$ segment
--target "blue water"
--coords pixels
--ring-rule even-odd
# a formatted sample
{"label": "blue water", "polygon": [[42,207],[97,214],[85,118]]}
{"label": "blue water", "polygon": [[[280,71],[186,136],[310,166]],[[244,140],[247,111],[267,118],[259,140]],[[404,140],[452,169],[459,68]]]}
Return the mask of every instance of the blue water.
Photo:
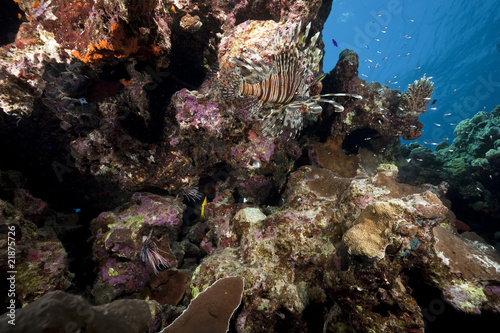
{"label": "blue water", "polygon": [[[422,135],[417,141],[430,148],[441,141],[453,139],[453,130],[460,121],[471,117],[479,111],[491,111],[500,101],[500,0],[471,1],[463,0],[456,1],[446,0],[388,0],[334,0],[331,13],[324,27],[323,38],[325,45],[324,72],[329,72],[335,65],[342,50],[346,48],[351,49],[358,53],[360,61],[359,77],[369,82],[376,81],[403,92],[410,83],[424,75],[431,77],[434,84],[433,100],[437,99],[436,104],[428,106],[428,111],[418,119],[424,123]],[[333,45],[332,38],[338,42],[338,48]]]}

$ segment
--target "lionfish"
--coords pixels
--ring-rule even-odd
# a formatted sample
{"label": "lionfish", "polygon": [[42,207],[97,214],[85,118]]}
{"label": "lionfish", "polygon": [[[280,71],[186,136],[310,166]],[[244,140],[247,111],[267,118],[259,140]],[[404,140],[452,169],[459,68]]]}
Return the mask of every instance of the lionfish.
{"label": "lionfish", "polygon": [[141,250],[140,255],[141,259],[146,265],[150,267],[153,272],[157,275],[160,270],[165,269],[171,267],[171,264],[168,259],[167,259],[161,255],[160,251],[165,252],[165,251],[160,250],[156,243],[151,239],[153,230],[152,228],[148,236],[143,236],[143,241]]}
{"label": "lionfish", "polygon": [[361,99],[361,95],[342,93],[334,93],[310,96],[310,89],[322,79],[325,75],[315,76],[319,69],[319,64],[322,57],[322,51],[315,46],[320,33],[318,32],[308,40],[311,24],[310,22],[302,32],[302,22],[293,25],[281,35],[278,33],[274,40],[273,64],[268,66],[255,51],[249,48],[242,48],[249,55],[240,54],[228,60],[235,65],[231,80],[223,85],[222,94],[226,100],[242,98],[250,99],[250,107],[255,118],[263,121],[262,130],[267,137],[273,138],[280,137],[286,127],[290,128],[290,136],[294,136],[302,129],[303,114],[320,114],[323,108],[316,102],[325,102],[334,105],[337,112],[342,112],[344,107],[332,99],[328,99],[325,97],[340,96],[348,96]]}

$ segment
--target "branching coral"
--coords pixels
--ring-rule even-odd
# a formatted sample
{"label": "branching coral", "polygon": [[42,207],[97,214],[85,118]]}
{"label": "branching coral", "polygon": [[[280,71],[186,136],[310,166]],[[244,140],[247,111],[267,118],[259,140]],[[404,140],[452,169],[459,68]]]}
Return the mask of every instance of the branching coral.
{"label": "branching coral", "polygon": [[407,91],[402,95],[402,99],[401,104],[397,113],[398,117],[417,117],[421,114],[425,112],[425,108],[430,101],[434,86],[433,82],[424,76],[419,80],[415,80],[412,84],[408,85]]}

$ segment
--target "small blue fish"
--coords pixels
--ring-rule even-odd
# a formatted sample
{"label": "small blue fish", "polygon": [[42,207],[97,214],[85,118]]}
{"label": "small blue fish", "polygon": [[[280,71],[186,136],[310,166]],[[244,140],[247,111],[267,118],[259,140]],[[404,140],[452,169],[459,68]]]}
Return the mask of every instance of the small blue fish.
{"label": "small blue fish", "polygon": [[336,39],[332,39],[332,43],[333,41],[334,46],[338,47],[338,43],[334,40]]}

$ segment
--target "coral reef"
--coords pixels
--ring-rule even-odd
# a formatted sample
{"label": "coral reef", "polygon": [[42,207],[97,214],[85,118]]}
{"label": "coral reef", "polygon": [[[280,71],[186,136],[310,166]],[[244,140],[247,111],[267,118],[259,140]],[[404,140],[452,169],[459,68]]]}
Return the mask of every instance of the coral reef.
{"label": "coral reef", "polygon": [[[498,147],[500,147],[500,107],[497,107],[489,113],[480,111],[470,119],[466,119],[459,123],[454,132],[456,137],[450,145],[444,143],[438,146],[434,152],[417,144],[412,144],[401,151],[406,160],[402,160],[401,167],[401,179],[406,182],[416,184],[429,183],[437,185],[443,182],[449,183],[449,190],[456,195],[462,204],[457,206],[465,205],[471,207],[476,213],[471,222],[477,227],[483,228],[486,232],[490,234],[489,238],[493,241],[493,234],[497,230],[500,188],[498,167],[499,161]],[[491,221],[482,225],[474,220],[482,220]]]}
{"label": "coral reef", "polygon": [[499,181],[498,166],[500,162],[500,107],[497,107],[489,113],[479,112],[470,119],[466,119],[459,123],[454,132],[456,137],[450,146],[439,151],[435,155],[443,162],[443,167],[449,174],[447,181],[457,188],[462,197],[473,204],[476,209],[492,209],[494,213],[499,205]]}
{"label": "coral reef", "polygon": [[[397,140],[395,137],[400,136],[407,140],[418,139],[423,125],[418,120],[418,116],[425,111],[425,107],[429,101],[433,85],[428,79],[424,78],[409,86],[407,91],[403,94],[377,82],[366,82],[357,76],[359,63],[357,53],[346,49],[341,52],[338,63],[323,81],[323,91],[343,92],[360,95],[364,98],[345,105],[345,111],[337,114],[330,105],[325,112],[325,117],[333,117],[330,132],[335,134],[360,130],[371,132],[364,136],[370,139],[375,136]],[[344,105],[344,98],[340,97],[338,101]]]}
{"label": "coral reef", "polygon": [[[59,44],[61,49],[71,50],[72,55],[86,62],[95,63],[106,60],[123,57],[144,57],[165,62],[162,56],[167,55],[171,48],[169,24],[172,20],[171,11],[164,7],[164,3],[150,0],[142,1],[134,5],[122,2],[116,3],[109,3],[105,1],[99,1],[94,4],[82,2],[63,1],[56,3],[25,0],[19,2],[19,6],[28,16],[32,25],[52,34],[55,42]],[[61,29],[61,23],[71,27],[71,29]]]}
{"label": "coral reef", "polygon": [[[2,141],[0,170],[19,169],[29,180],[26,186],[18,172],[0,172],[0,230],[4,235],[10,227],[16,227],[16,309],[20,321],[37,320],[48,329],[63,329],[60,319],[72,324],[71,329],[136,331],[175,330],[178,325],[194,331],[213,324],[222,330],[235,332],[423,332],[429,320],[426,297],[437,297],[456,318],[472,321],[476,315],[500,315],[500,258],[490,245],[456,217],[450,198],[456,192],[478,211],[496,214],[498,191],[499,108],[460,123],[452,146],[441,145],[435,154],[415,144],[399,152],[399,136],[411,140],[419,137],[423,126],[418,120],[432,95],[433,84],[423,76],[402,93],[375,82],[369,83],[358,77],[358,55],[344,49],[334,70],[321,80],[322,27],[332,1],[150,1],[18,1],[29,21],[22,24],[15,41],[0,50],[0,137]],[[255,93],[257,82],[263,87],[281,85],[291,90],[275,99]],[[270,77],[286,78],[286,67],[294,69],[293,84],[271,82]],[[75,229],[80,242],[76,248],[67,237],[69,229]],[[92,300],[94,307],[79,297],[57,291],[69,289]],[[66,260],[79,270],[74,280]],[[2,254],[9,251],[7,242],[1,241]],[[130,313],[137,315],[137,322],[130,323]]]}
{"label": "coral reef", "polygon": [[[472,300],[474,292],[485,293],[492,280],[497,281],[500,277],[495,268],[500,259],[492,255],[492,249],[479,239],[482,249],[475,270],[489,273],[472,277],[458,272],[452,267],[441,263],[450,252],[461,253],[455,260],[472,250],[466,246],[460,249],[449,246],[440,235],[444,232],[456,239],[455,243],[464,242],[449,226],[454,217],[434,193],[395,182],[397,171],[395,167],[381,165],[376,173],[363,179],[342,177],[332,171],[306,165],[290,175],[284,205],[265,214],[258,208],[247,207],[243,204],[207,204],[207,223],[211,229],[207,236],[215,247],[195,272],[191,287],[193,291],[204,288],[216,279],[228,273],[244,276],[246,288],[243,298],[243,308],[236,321],[238,331],[266,332],[271,327],[289,327],[306,331],[307,324],[301,319],[309,305],[325,303],[330,297],[336,305],[331,308],[330,319],[323,318],[325,327],[335,332],[334,326],[340,324],[362,332],[368,325],[376,331],[402,331],[422,329],[424,318],[414,299],[408,292],[410,282],[403,272],[407,269],[420,269],[429,283],[438,286],[447,295],[460,286],[475,285],[475,289],[460,289],[465,300],[461,303],[450,301],[459,311],[471,312],[459,304]],[[498,305],[495,296],[486,296],[473,303],[476,311],[492,311]],[[395,317],[379,311],[386,306]],[[359,197],[369,197],[367,205],[359,201]],[[356,320],[352,320],[353,313],[357,313]],[[441,246],[447,247],[447,251],[443,252]],[[360,291],[353,294],[353,288]]]}
{"label": "coral reef", "polygon": [[[158,274],[158,269],[175,268],[178,262],[183,259],[182,244],[177,242],[178,231],[182,223],[182,213],[186,206],[172,198],[145,193],[135,193],[131,198],[129,203],[119,208],[114,212],[104,212],[91,222],[91,228],[95,239],[93,250],[99,273],[93,288],[93,293],[97,304],[104,304],[123,294],[141,293],[150,282],[154,290],[152,298],[175,300],[180,301],[179,297],[172,294],[171,287],[179,287],[178,283],[173,283],[176,279],[185,280],[182,276],[176,277],[168,273],[161,274],[153,280],[149,280],[152,274]],[[142,255],[144,247],[150,242],[154,243],[154,252],[163,258],[162,265],[151,266]],[[172,282],[168,288],[163,284],[167,281]],[[177,290],[182,298],[183,288]]]}
{"label": "coral reef", "polygon": [[[56,219],[49,212],[47,204],[41,200],[32,196],[30,192],[23,188],[23,178],[17,171],[0,172],[0,185],[2,189],[2,195],[0,201],[0,224],[2,239],[0,246],[0,252],[2,256],[0,260],[1,266],[5,268],[2,274],[3,279],[11,278],[13,273],[7,273],[14,271],[15,281],[16,301],[20,304],[26,304],[53,290],[63,290],[70,287],[73,275],[68,270],[67,253],[58,238],[54,230],[57,226]],[[5,283],[1,291],[6,295],[10,287]]]}
{"label": "coral reef", "polygon": [[53,34],[30,23],[23,23],[20,27],[19,31],[14,42],[5,46],[0,49],[0,107],[4,112],[21,117],[29,117],[32,113],[37,100],[41,97],[45,86],[45,82],[42,78],[42,73],[46,64],[50,61],[64,62],[67,57],[66,52],[60,48],[55,39]]}

